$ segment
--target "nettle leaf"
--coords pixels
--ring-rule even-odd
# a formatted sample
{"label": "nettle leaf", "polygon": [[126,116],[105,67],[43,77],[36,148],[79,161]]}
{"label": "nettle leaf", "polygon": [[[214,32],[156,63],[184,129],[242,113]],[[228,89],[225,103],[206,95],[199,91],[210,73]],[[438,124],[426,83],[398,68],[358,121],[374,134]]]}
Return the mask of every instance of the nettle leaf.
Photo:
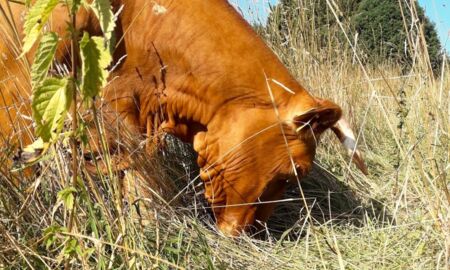
{"label": "nettle leaf", "polygon": [[33,6],[29,10],[25,20],[24,27],[24,31],[25,37],[23,43],[22,56],[30,50],[36,41],[39,37],[40,33],[44,26],[47,22],[53,10],[56,6],[60,0],[37,0]]}
{"label": "nettle leaf", "polygon": [[48,78],[34,90],[32,100],[32,112],[37,126],[36,131],[37,135],[41,137],[45,143],[47,142],[55,140],[62,129],[67,112],[71,104],[73,89],[72,82],[67,78],[60,79],[52,78]]}
{"label": "nettle leaf", "polygon": [[31,81],[33,88],[40,84],[46,77],[54,57],[58,43],[58,39],[59,39],[57,34],[53,32],[49,32],[44,35],[41,40],[37,51],[35,57],[31,70]]}
{"label": "nettle leaf", "polygon": [[74,205],[75,195],[77,192],[77,190],[73,187],[68,187],[58,192],[57,197],[59,201],[62,201],[68,210],[72,210]]}
{"label": "nettle leaf", "polygon": [[88,33],[84,33],[83,37],[80,43],[80,48],[82,63],[82,77],[81,92],[84,100],[88,101],[99,94],[101,88],[106,85],[108,74],[107,68],[110,64],[112,60],[112,57],[109,51],[105,46],[104,38],[100,37],[89,37]]}
{"label": "nettle leaf", "polygon": [[111,39],[115,26],[115,20],[111,5],[110,0],[94,0],[91,5],[91,7],[99,20],[101,28],[108,43]]}

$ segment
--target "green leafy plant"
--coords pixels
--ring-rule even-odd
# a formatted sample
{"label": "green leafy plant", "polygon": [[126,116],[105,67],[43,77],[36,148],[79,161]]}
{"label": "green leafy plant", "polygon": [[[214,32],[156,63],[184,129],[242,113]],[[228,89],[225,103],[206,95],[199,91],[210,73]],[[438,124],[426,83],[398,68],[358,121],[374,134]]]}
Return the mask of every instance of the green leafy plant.
{"label": "green leafy plant", "polygon": [[49,70],[51,66],[57,47],[59,38],[57,34],[53,32],[45,33],[41,39],[32,67],[31,75],[32,77],[32,86],[35,87],[42,83],[47,76]]}
{"label": "green leafy plant", "polygon": [[[78,142],[83,136],[78,127],[78,110],[83,108],[76,97],[81,96],[85,109],[90,109],[96,96],[100,94],[101,88],[105,86],[108,76],[108,67],[113,59],[110,51],[115,23],[111,5],[109,0],[94,0],[90,5],[85,1],[73,0],[60,2],[59,0],[38,0],[29,8],[24,25],[24,37],[21,57],[25,56],[33,47],[37,47],[31,70],[32,100],[32,114],[36,126],[35,133],[39,137],[37,141],[26,148],[29,153],[35,152],[39,156],[31,155],[28,162],[36,162],[46,154],[51,145],[55,145],[63,137],[69,135],[71,139],[72,159],[72,181],[65,183],[72,183],[58,193],[58,199],[64,206],[70,216],[67,229],[53,225],[45,232],[47,240],[45,245],[48,249],[55,241],[55,235],[63,231],[72,232],[77,205],[78,194],[77,189],[79,179],[78,172]],[[80,35],[76,26],[76,18],[80,8],[92,9],[93,13],[97,16],[104,34],[102,37],[91,37],[85,32],[79,42]],[[59,45],[61,41],[69,41],[71,45],[71,70],[70,74],[49,75]],[[59,4],[68,7],[70,20],[66,30],[69,35],[60,36],[46,26],[54,10]],[[81,245],[78,240],[66,234],[62,250],[63,257],[67,259],[65,264],[67,269],[70,257],[79,256],[83,254]],[[76,59],[79,55],[81,59],[81,75],[77,72],[79,68]],[[72,119],[71,125],[66,125],[66,119],[69,113]]]}
{"label": "green leafy plant", "polygon": [[59,0],[37,0],[33,6],[30,9],[26,17],[24,25],[24,31],[25,37],[23,43],[23,54],[28,53],[34,44],[38,39],[52,12],[59,2]]}
{"label": "green leafy plant", "polygon": [[82,74],[81,93],[85,101],[89,101],[99,94],[100,89],[105,86],[108,75],[107,67],[109,66],[112,60],[111,54],[105,46],[105,39],[98,37],[94,37],[90,38],[88,33],[84,33],[83,37],[80,43],[80,50],[82,61]]}
{"label": "green leafy plant", "polygon": [[46,78],[33,92],[32,105],[33,117],[37,126],[36,132],[43,140],[45,142],[55,141],[62,130],[66,116],[72,102],[71,98],[73,89],[72,88],[73,84],[70,82],[71,78]]}

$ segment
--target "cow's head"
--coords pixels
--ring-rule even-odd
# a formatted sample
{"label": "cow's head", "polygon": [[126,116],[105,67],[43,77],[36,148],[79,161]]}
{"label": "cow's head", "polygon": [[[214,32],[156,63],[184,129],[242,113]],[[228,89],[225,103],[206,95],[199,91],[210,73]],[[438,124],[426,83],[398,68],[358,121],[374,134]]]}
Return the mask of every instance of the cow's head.
{"label": "cow's head", "polygon": [[341,107],[327,100],[315,99],[308,95],[295,95],[290,101],[279,105],[276,110],[272,107],[257,106],[244,108],[230,108],[230,113],[226,113],[212,125],[207,127],[211,132],[203,133],[198,137],[194,146],[199,154],[198,162],[201,168],[201,177],[205,182],[205,196],[212,205],[216,216],[218,228],[227,235],[236,235],[250,226],[266,221],[273,209],[274,204],[266,202],[280,199],[289,180],[303,177],[308,173],[312,166],[320,135],[329,128],[334,128],[341,117]]}

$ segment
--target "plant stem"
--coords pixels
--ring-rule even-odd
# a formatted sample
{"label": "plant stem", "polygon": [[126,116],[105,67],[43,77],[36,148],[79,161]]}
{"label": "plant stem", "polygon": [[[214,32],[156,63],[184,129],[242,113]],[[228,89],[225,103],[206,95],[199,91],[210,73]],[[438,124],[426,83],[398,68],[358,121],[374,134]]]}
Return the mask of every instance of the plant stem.
{"label": "plant stem", "polygon": [[[77,137],[78,122],[77,109],[77,93],[76,89],[77,73],[77,57],[78,53],[77,49],[78,47],[77,40],[78,36],[75,28],[76,24],[76,12],[71,12],[71,24],[73,28],[71,39],[71,44],[72,82],[73,83],[72,100],[73,103],[71,108],[72,126],[71,148],[72,156],[72,182],[71,184],[75,189],[77,185],[78,169],[78,160]],[[69,216],[68,229],[69,232],[72,232],[76,210],[76,196],[75,198],[75,202]],[[69,265],[70,259],[67,259],[65,263],[65,270],[69,269]]]}
{"label": "plant stem", "polygon": [[[77,71],[76,54],[77,56],[77,34],[75,29],[72,36],[71,45],[72,76],[73,82],[73,94],[72,98],[73,106],[71,107],[72,125],[71,151],[72,153],[72,186],[76,187],[77,183],[78,169],[78,152],[77,145],[76,132],[78,128],[77,105],[77,93],[76,89]],[[69,222],[69,231],[71,231],[73,223],[73,210]],[[72,25],[75,26],[76,24],[76,15],[72,13],[71,17],[72,21]]]}

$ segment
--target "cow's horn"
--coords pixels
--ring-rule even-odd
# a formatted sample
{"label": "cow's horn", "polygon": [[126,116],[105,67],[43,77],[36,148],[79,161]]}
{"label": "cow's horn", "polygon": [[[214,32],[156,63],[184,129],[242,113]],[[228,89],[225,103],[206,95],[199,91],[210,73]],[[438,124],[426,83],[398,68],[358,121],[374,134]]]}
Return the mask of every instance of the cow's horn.
{"label": "cow's horn", "polygon": [[352,157],[352,159],[356,166],[366,175],[368,175],[368,170],[366,166],[362,156],[360,152],[356,147],[356,139],[354,134],[348,123],[345,119],[341,118],[331,128],[336,135]]}

